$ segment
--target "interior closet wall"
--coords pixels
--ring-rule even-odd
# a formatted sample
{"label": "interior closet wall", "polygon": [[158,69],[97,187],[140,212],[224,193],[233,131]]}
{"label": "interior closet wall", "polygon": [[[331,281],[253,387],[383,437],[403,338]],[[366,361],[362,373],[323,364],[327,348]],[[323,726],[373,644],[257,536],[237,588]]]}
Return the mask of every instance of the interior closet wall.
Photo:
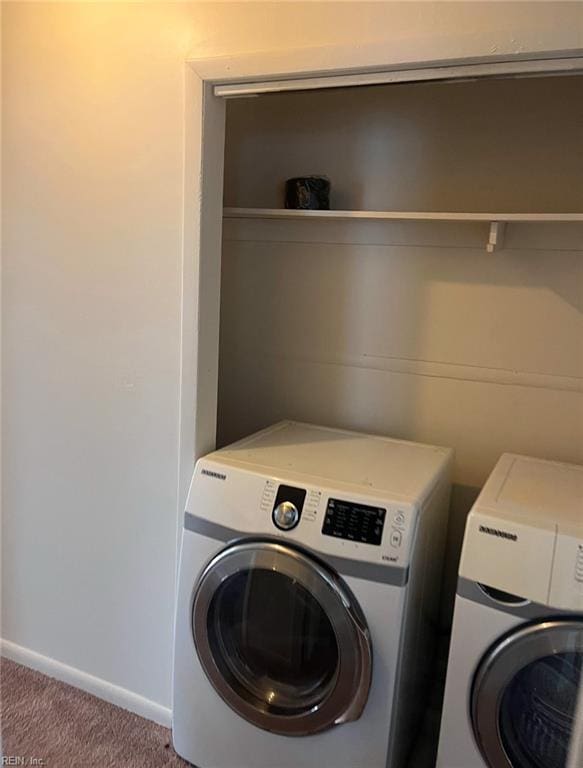
{"label": "interior closet wall", "polygon": [[[456,555],[465,516],[478,490],[503,450],[583,464],[583,224],[509,224],[503,250],[486,253],[487,225],[471,223],[276,221],[253,219],[226,219],[224,233],[218,438],[221,445],[284,417],[455,447],[455,484],[450,547],[450,583],[455,574]],[[229,102],[227,122],[225,202],[228,206],[283,207],[283,180],[298,174],[328,174],[332,184],[333,209],[540,212],[583,212],[583,156],[580,139],[583,122],[583,77],[388,86],[277,95]]]}
{"label": "interior closet wall", "polygon": [[432,211],[581,212],[583,205],[581,134],[583,127],[583,76],[561,76],[553,77],[391,85],[276,94],[228,101],[225,177],[225,206],[282,207],[284,179],[303,174],[329,174],[332,184],[332,208],[341,209]]}

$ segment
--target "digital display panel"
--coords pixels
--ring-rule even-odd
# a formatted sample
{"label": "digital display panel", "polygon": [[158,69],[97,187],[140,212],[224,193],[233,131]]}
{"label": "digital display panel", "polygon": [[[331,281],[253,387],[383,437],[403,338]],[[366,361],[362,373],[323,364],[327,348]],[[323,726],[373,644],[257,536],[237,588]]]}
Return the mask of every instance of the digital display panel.
{"label": "digital display panel", "polygon": [[328,502],[322,532],[323,534],[356,542],[377,545],[381,544],[383,528],[386,514],[386,509],[366,505],[359,503],[330,498]]}

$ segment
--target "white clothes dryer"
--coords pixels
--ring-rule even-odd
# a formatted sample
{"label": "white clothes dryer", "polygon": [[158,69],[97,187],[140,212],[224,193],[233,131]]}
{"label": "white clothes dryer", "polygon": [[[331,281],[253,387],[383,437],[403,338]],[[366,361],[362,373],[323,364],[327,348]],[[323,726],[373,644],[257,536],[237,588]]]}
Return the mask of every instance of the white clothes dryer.
{"label": "white clothes dryer", "polygon": [[437,764],[439,768],[583,768],[583,696],[581,682],[583,666],[583,467],[506,454],[501,457],[476,502],[468,518],[460,566]]}
{"label": "white clothes dryer", "polygon": [[424,683],[432,657],[432,635],[438,611],[440,574],[447,519],[452,451],[446,449],[285,421],[198,461],[188,499],[181,549],[175,633],[173,736],[176,752],[200,768],[379,768],[403,766],[423,700]]}

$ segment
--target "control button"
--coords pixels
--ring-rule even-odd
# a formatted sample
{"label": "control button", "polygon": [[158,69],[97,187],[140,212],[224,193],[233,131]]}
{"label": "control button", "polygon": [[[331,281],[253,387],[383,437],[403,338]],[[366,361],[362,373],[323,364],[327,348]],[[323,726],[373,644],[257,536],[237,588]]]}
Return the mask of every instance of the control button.
{"label": "control button", "polygon": [[273,512],[273,522],[280,530],[290,530],[298,524],[300,515],[298,509],[292,502],[285,501],[276,506]]}
{"label": "control button", "polygon": [[403,513],[398,513],[395,517],[394,522],[395,524],[400,526],[405,524],[405,517]]}
{"label": "control button", "polygon": [[392,529],[391,533],[390,542],[391,546],[395,547],[399,547],[402,542],[402,535],[400,531]]}

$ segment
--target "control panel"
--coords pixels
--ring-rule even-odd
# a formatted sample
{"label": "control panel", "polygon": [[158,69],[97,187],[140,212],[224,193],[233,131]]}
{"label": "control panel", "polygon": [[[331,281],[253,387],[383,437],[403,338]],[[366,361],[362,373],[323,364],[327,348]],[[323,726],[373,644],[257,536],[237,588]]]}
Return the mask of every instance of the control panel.
{"label": "control panel", "polygon": [[327,505],[322,531],[323,534],[362,543],[371,544],[377,546],[381,544],[386,513],[386,509],[338,499],[330,498]]}
{"label": "control panel", "polygon": [[[295,542],[305,545],[324,554],[335,554],[360,560],[402,566],[408,564],[411,539],[411,508],[406,505],[385,503],[381,500],[345,496],[326,488],[314,486],[302,487],[280,482],[274,478],[264,478],[262,485],[260,504],[261,516],[266,526],[265,533],[277,533],[290,534]],[[258,530],[256,519],[251,524],[252,530]]]}

